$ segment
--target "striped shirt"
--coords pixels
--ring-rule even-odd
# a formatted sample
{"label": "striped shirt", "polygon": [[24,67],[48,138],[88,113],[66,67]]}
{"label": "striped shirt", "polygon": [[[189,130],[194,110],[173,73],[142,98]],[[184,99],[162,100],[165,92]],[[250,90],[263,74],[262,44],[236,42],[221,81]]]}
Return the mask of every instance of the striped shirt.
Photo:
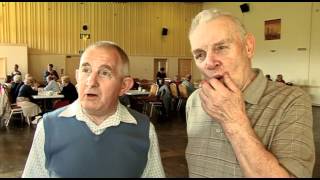
{"label": "striped shirt", "polygon": [[[298,177],[312,177],[313,168],[315,160],[315,150],[313,136],[313,127],[312,107],[310,97],[305,92],[298,88],[293,86],[288,86],[284,84],[266,80],[261,70],[255,69],[257,76],[245,90],[243,93],[247,115],[251,122],[251,126],[267,150],[273,154],[278,160],[280,164],[292,174]],[[219,123],[213,119],[202,109],[198,89],[188,98],[186,108],[188,143],[186,151],[186,157],[189,169],[189,173],[190,177],[243,177],[238,160],[237,160],[231,145]]]}
{"label": "striped shirt", "polygon": [[[104,122],[99,125],[94,124],[84,113],[81,108],[79,101],[77,100],[66,108],[66,109],[59,114],[59,117],[70,117],[75,116],[77,120],[85,122],[88,127],[94,134],[99,135],[105,131],[108,127],[117,126],[122,122],[127,123],[137,124],[137,122],[134,118],[122,104],[118,103],[117,109],[115,113],[111,116],[107,118]],[[34,138],[33,143],[28,157],[24,171],[22,177],[45,177],[45,178],[49,177],[48,171],[45,168],[45,155],[44,151],[45,137],[44,125],[42,120],[38,123]],[[150,121],[150,128],[149,133],[150,145],[148,155],[148,161],[145,169],[143,173],[142,177],[165,177],[160,155],[159,147],[156,133],[153,125]]]}

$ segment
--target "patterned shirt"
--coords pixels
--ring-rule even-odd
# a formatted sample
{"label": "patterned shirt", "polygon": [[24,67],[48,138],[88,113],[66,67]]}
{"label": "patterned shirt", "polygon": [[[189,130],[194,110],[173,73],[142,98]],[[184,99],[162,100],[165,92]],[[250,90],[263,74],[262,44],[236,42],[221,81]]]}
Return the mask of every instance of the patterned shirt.
{"label": "patterned shirt", "polygon": [[[137,124],[137,122],[124,106],[119,103],[118,104],[116,112],[105,120],[99,125],[97,125],[90,120],[84,113],[81,108],[79,101],[77,100],[66,108],[66,109],[59,114],[59,117],[70,117],[75,116],[77,120],[85,122],[88,127],[94,134],[99,135],[105,131],[109,127],[114,126],[118,126],[121,122],[128,123]],[[45,168],[45,154],[44,150],[45,138],[45,134],[43,121],[42,120],[38,123],[33,142],[26,164],[22,177],[49,177],[48,171]],[[150,128],[149,133],[150,145],[148,155],[148,160],[144,171],[142,177],[165,177],[165,175],[162,164],[159,149],[157,137],[153,124],[150,121]]]}
{"label": "patterned shirt", "polygon": [[[251,122],[251,126],[267,150],[271,152],[278,160],[281,166],[297,177],[312,177],[313,168],[315,160],[315,150],[313,136],[313,127],[312,107],[310,97],[303,91],[299,88],[272,81],[267,81],[261,70],[255,69],[257,76],[245,90],[243,93],[247,115]],[[186,157],[189,169],[189,173],[190,177],[243,177],[238,160],[236,158],[231,144],[227,138],[221,126],[202,109],[198,89],[189,97],[186,107],[188,143],[186,151]]]}

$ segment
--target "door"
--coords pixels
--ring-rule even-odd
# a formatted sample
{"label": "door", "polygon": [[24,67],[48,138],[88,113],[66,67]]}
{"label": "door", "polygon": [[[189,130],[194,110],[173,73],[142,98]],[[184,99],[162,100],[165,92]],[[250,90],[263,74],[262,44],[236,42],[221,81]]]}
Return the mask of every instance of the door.
{"label": "door", "polygon": [[192,59],[179,59],[178,62],[178,73],[181,79],[182,79],[188,74],[192,74]]}
{"label": "door", "polygon": [[154,60],[154,74],[153,78],[154,82],[156,82],[156,78],[157,72],[159,72],[161,67],[165,68],[165,71],[168,77],[167,68],[167,59],[163,59],[157,58],[155,59]]}
{"label": "door", "polygon": [[66,59],[66,70],[65,74],[69,76],[71,81],[75,86],[76,84],[76,71],[79,67],[80,61],[80,56],[67,56]]}

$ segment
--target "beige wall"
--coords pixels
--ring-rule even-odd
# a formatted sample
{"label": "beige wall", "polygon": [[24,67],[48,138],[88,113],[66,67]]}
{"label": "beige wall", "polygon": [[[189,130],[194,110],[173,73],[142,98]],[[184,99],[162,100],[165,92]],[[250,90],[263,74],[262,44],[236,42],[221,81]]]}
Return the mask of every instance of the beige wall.
{"label": "beige wall", "polygon": [[[244,13],[241,12],[239,5],[243,4],[245,2],[221,3],[204,3],[203,8],[216,7],[230,12],[234,14],[242,20],[248,30],[254,34],[256,38],[256,51],[252,66],[261,68],[265,74],[270,74],[274,80],[277,74],[283,74],[285,80],[300,85],[309,86],[312,88],[305,88],[311,94],[314,104],[320,104],[320,93],[319,89],[320,85],[320,75],[319,71],[320,67],[320,56],[319,52],[320,44],[320,11],[319,13],[320,3],[314,2],[281,3],[279,2],[272,3],[268,2],[252,2],[248,3],[250,7],[250,12]],[[281,40],[264,40],[264,20],[278,19],[281,19]],[[301,51],[297,48],[305,48],[306,50]]]}
{"label": "beige wall", "polygon": [[33,54],[35,55],[30,54],[29,57],[29,73],[39,82],[43,82],[43,75],[45,70],[47,70],[47,68],[48,64],[52,64],[54,65],[53,69],[56,70],[60,77],[61,77],[61,69],[63,69],[65,73],[65,59],[66,59],[65,55],[44,54]]}
{"label": "beige wall", "polygon": [[6,74],[8,75],[12,74],[11,73],[14,69],[14,65],[17,64],[19,65],[19,69],[23,75],[28,72],[28,50],[26,45],[20,44],[0,44],[0,57],[6,57]]}
{"label": "beige wall", "polygon": [[[113,2],[7,2],[2,2],[0,8],[0,43],[26,43],[30,49],[30,54],[77,54],[89,44],[99,40],[108,40],[116,42],[127,51],[130,56],[190,56],[190,47],[187,39],[187,35],[191,19],[202,7],[202,3],[164,2],[129,2],[125,3]],[[86,32],[91,34],[91,39],[85,41],[80,39],[80,33],[83,32],[82,27],[85,23],[90,29]],[[168,36],[162,36],[161,32],[163,27],[168,28]]]}

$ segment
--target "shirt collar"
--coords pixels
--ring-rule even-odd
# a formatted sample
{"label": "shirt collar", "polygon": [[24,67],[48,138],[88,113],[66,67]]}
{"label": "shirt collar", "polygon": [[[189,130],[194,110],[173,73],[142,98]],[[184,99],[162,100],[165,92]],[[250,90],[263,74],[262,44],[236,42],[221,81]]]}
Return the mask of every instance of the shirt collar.
{"label": "shirt collar", "polygon": [[261,69],[255,69],[254,70],[257,75],[255,78],[244,91],[243,93],[244,95],[244,100],[249,103],[252,104],[258,104],[258,103],[262,96],[267,85],[267,80],[264,75]]}
{"label": "shirt collar", "polygon": [[[137,124],[137,122],[134,117],[130,114],[126,107],[123,105],[118,101],[117,109],[115,113],[104,120],[104,121],[101,125],[107,121],[112,121],[119,122],[115,124],[119,124],[121,122],[135,124]],[[66,109],[61,112],[58,116],[59,117],[74,117],[74,115],[76,119],[80,121],[86,121],[81,118],[78,118],[85,116],[87,120],[88,119],[90,118],[88,117],[82,112],[80,103],[78,99],[71,104],[66,107]]]}

